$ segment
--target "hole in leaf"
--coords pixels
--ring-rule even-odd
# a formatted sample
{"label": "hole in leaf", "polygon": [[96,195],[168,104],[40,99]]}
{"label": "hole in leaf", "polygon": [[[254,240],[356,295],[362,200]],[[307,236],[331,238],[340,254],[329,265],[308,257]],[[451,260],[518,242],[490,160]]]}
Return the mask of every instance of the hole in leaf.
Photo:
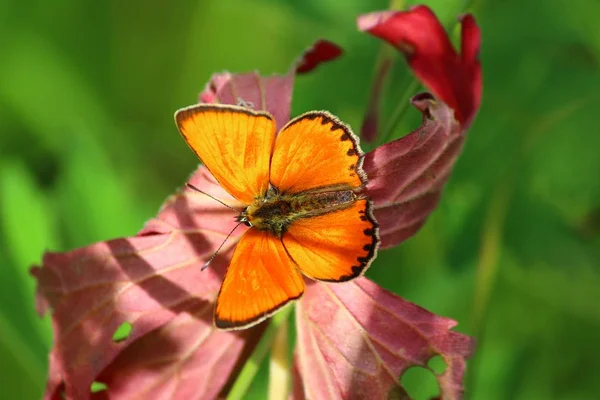
{"label": "hole in leaf", "polygon": [[129,322],[124,322],[118,327],[114,333],[112,338],[114,342],[118,343],[123,341],[127,339],[130,335],[132,331],[132,326]]}
{"label": "hole in leaf", "polygon": [[439,396],[439,387],[435,375],[429,370],[422,367],[414,366],[405,371],[401,378],[401,383],[411,399],[418,400],[426,400]]}
{"label": "hole in leaf", "polygon": [[101,382],[94,381],[91,385],[91,393],[96,393],[107,390],[108,388],[106,384]]}
{"label": "hole in leaf", "polygon": [[443,374],[447,367],[447,365],[444,360],[440,355],[437,355],[432,357],[428,360],[427,365],[435,374],[439,375]]}

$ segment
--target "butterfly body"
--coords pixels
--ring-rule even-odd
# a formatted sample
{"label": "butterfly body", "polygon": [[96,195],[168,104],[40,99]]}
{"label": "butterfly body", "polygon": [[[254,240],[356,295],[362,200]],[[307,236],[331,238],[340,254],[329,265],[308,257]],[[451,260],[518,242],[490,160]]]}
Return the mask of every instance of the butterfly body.
{"label": "butterfly body", "polygon": [[176,111],[175,120],[185,140],[222,187],[244,206],[235,219],[249,227],[236,245],[216,301],[214,320],[216,327],[223,329],[241,329],[257,324],[290,302],[301,297],[305,289],[304,276],[318,281],[341,282],[353,279],[363,274],[375,258],[379,242],[378,225],[373,215],[372,202],[363,192],[367,179],[362,167],[363,155],[356,137],[349,128],[334,116],[324,111],[309,112],[291,120],[277,133],[275,119],[269,114],[238,106],[199,104]]}
{"label": "butterfly body", "polygon": [[333,212],[347,208],[360,196],[351,189],[327,188],[293,194],[282,194],[272,186],[265,194],[257,199],[255,203],[247,207],[238,217],[238,221],[247,222],[247,225],[262,231],[267,231],[281,239],[289,227],[296,221],[303,218],[309,218]]}

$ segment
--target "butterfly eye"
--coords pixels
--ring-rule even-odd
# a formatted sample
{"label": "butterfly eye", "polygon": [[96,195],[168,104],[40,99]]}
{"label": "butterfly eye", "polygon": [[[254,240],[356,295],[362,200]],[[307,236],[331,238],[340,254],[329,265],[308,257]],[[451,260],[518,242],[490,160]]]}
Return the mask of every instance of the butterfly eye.
{"label": "butterfly eye", "polygon": [[265,200],[273,198],[279,195],[280,193],[278,189],[274,186],[270,184],[270,186],[267,191],[265,196]]}
{"label": "butterfly eye", "polygon": [[251,222],[248,219],[247,214],[247,210],[245,210],[242,212],[235,218],[236,222],[242,223],[247,226],[250,227],[252,227],[253,226]]}

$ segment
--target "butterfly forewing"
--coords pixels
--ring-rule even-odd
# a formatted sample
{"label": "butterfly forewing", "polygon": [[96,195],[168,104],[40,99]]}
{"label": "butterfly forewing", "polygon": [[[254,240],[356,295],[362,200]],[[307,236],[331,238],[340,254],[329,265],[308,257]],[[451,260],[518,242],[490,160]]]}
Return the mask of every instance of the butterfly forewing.
{"label": "butterfly forewing", "polygon": [[185,140],[225,190],[244,204],[251,204],[255,197],[264,193],[268,188],[270,159],[275,137],[275,122],[270,114],[253,111],[247,108],[225,105],[200,104],[179,110],[175,114],[176,123]]}
{"label": "butterfly forewing", "polygon": [[328,112],[317,111],[304,114],[290,121],[277,136],[271,164],[270,182],[282,192],[293,193],[301,192],[327,186],[343,185],[353,188],[361,186],[364,182],[364,174],[362,170],[362,153],[358,145],[358,139],[349,128]]}

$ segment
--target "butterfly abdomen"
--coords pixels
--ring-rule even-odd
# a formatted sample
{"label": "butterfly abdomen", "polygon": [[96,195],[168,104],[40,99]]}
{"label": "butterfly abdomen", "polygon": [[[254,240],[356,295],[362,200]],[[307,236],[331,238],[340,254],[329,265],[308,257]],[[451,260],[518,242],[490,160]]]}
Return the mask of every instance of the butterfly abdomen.
{"label": "butterfly abdomen", "polygon": [[330,192],[322,191],[316,193],[278,194],[273,197],[262,200],[248,207],[245,213],[246,217],[250,224],[260,230],[267,230],[280,237],[284,234],[289,226],[296,220],[304,218],[308,218],[345,209],[351,206],[358,196],[353,190],[338,190]]}

